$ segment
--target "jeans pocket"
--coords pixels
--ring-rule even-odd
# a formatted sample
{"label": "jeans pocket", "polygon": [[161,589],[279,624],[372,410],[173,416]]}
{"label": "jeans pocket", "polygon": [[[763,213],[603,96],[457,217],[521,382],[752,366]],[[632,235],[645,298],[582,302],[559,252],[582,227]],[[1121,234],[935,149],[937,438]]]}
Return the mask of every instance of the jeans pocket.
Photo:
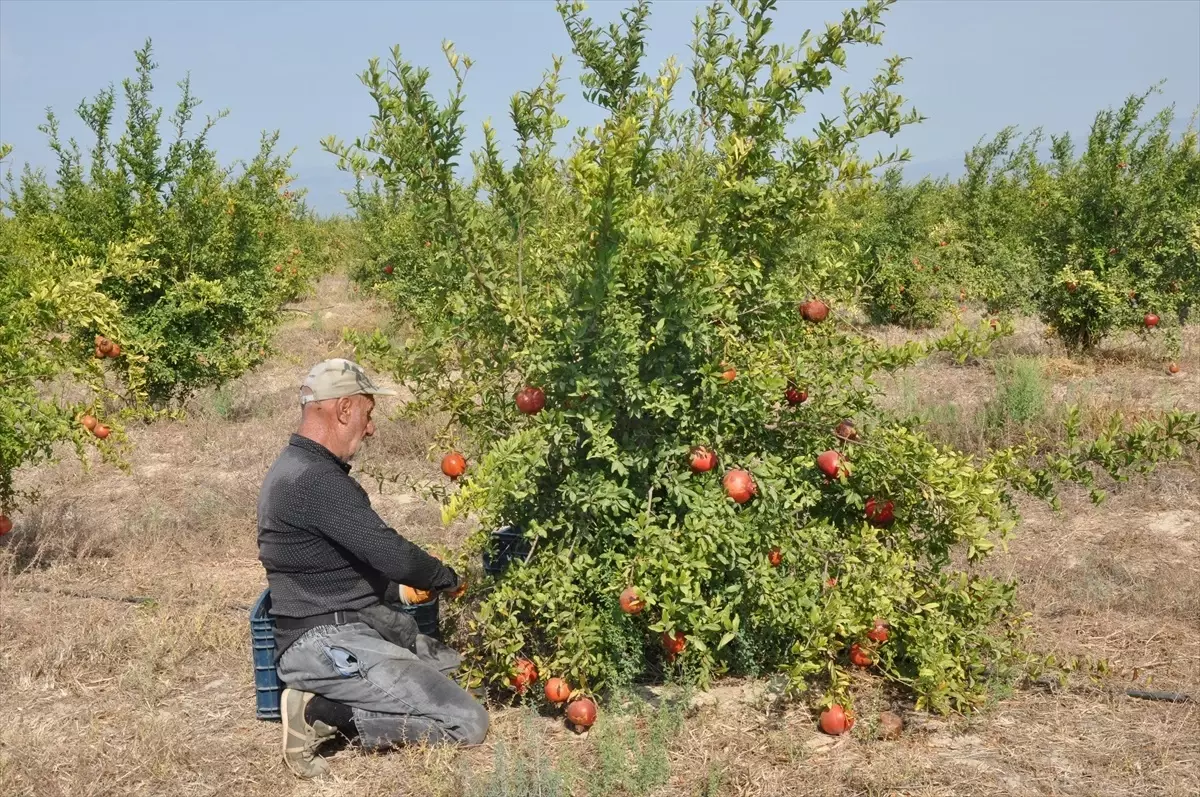
{"label": "jeans pocket", "polygon": [[330,645],[322,645],[322,650],[341,677],[352,677],[359,676],[361,672],[358,659],[352,652],[343,648]]}

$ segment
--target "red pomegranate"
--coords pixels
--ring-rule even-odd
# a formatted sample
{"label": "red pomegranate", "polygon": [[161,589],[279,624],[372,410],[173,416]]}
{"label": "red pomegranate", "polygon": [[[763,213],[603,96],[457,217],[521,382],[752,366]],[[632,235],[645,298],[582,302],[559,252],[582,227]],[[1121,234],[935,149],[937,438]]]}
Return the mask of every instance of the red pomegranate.
{"label": "red pomegranate", "polygon": [[816,460],[818,468],[829,478],[837,478],[843,469],[843,463],[842,458],[839,452],[832,450],[828,450],[818,455]]}
{"label": "red pomegranate", "polygon": [[828,304],[816,299],[810,299],[800,304],[799,308],[802,318],[807,321],[814,323],[819,323],[824,321],[828,317],[829,309]]}
{"label": "red pomegranate", "polygon": [[690,453],[690,461],[689,465],[692,472],[697,474],[707,472],[717,465],[717,459],[715,453],[710,449],[704,446],[695,446]]}
{"label": "red pomegranate", "polygon": [[573,725],[575,730],[581,733],[591,727],[596,720],[597,712],[595,704],[591,699],[584,697],[571,702],[567,709],[567,720]]}
{"label": "red pomegranate", "polygon": [[520,412],[527,415],[532,415],[536,414],[542,410],[545,404],[545,395],[543,390],[537,387],[531,386],[526,386],[515,394],[515,401]]}
{"label": "red pomegranate", "polygon": [[723,480],[723,486],[726,493],[732,500],[739,504],[743,504],[750,500],[758,491],[750,473],[744,470],[736,469],[727,472]]}
{"label": "red pomegranate", "polygon": [[619,600],[620,607],[625,613],[633,615],[640,613],[645,607],[645,601],[639,596],[635,587],[629,585],[621,594]]}
{"label": "red pomegranate", "polygon": [[874,497],[870,497],[865,504],[865,515],[869,524],[880,528],[889,526],[894,520],[894,503],[889,500],[879,500]]}

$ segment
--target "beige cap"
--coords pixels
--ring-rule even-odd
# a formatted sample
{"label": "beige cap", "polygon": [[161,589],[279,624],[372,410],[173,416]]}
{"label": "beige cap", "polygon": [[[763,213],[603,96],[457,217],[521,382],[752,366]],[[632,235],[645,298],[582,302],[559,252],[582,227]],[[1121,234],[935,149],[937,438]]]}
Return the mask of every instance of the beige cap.
{"label": "beige cap", "polygon": [[378,387],[371,380],[361,366],[349,360],[341,358],[334,358],[319,363],[312,368],[302,384],[300,401],[301,405],[312,402],[360,394],[394,396],[396,391]]}

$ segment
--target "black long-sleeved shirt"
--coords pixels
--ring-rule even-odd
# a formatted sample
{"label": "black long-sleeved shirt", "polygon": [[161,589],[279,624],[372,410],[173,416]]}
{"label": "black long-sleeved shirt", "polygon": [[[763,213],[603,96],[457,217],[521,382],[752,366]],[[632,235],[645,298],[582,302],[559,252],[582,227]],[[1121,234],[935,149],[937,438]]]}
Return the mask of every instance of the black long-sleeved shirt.
{"label": "black long-sleeved shirt", "polygon": [[[266,570],[274,616],[303,617],[341,610],[361,609],[380,601],[391,582],[423,589],[444,590],[456,586],[458,579],[454,571],[388,526],[371,507],[367,493],[349,474],[350,466],[315,441],[294,433],[265,477],[257,506],[259,557]],[[277,656],[304,632],[276,629]]]}

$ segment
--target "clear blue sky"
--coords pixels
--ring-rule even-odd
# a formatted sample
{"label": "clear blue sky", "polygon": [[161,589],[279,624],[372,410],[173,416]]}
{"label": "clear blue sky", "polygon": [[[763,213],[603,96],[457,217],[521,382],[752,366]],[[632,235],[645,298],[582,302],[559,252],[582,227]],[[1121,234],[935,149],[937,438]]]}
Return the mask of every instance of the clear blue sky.
{"label": "clear blue sky", "polygon": [[[15,145],[15,162],[51,163],[43,136],[36,129],[49,105],[56,110],[68,135],[86,132],[73,111],[79,101],[132,73],[134,51],[149,36],[155,46],[157,100],[170,109],[177,95],[174,83],[189,72],[203,111],[230,110],[211,138],[225,162],[253,153],[261,129],[280,130],[285,148],[296,147],[293,168],[315,207],[328,213],[345,207],[337,191],[348,183],[317,144],[328,133],[348,140],[366,130],[372,105],[357,77],[371,55],[385,58],[394,43],[411,62],[432,67],[439,96],[449,84],[439,44],[447,38],[476,62],[467,84],[469,145],[478,145],[480,122],[489,116],[504,131],[509,95],[534,85],[554,54],[566,55],[567,75],[577,75],[562,24],[551,1],[366,2],[214,0],[132,2],[0,0],[0,140]],[[851,51],[845,80],[860,87],[888,54],[908,55],[903,92],[929,120],[906,131],[900,142],[913,151],[910,174],[959,172],[963,150],[1008,124],[1085,134],[1094,113],[1165,78],[1164,94],[1154,100],[1154,110],[1172,102],[1185,120],[1200,104],[1200,0],[1131,0],[1040,2],[1029,0],[903,0],[888,13],[884,46]],[[688,62],[692,16],[704,3],[687,0],[660,1],[654,6],[647,64],[657,68],[671,53]],[[818,31],[845,6],[839,2],[783,2],[776,16],[775,37],[794,43],[807,27]],[[571,80],[563,110],[572,123],[566,132],[597,117]],[[624,3],[594,2],[591,11],[600,19],[613,19]],[[817,101],[809,106],[814,118],[837,107]]]}

